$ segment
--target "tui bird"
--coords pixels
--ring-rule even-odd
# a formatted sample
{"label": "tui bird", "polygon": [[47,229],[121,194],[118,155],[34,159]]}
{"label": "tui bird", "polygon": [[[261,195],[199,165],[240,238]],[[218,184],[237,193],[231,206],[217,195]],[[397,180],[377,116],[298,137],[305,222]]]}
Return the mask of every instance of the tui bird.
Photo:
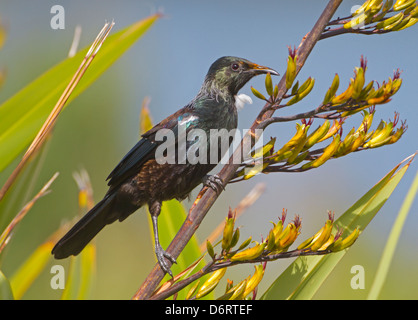
{"label": "tui bird", "polygon": [[[156,138],[160,129],[170,129],[178,138],[180,125],[185,126],[186,133],[194,129],[202,129],[209,138],[210,129],[225,129],[229,131],[237,128],[237,111],[235,101],[238,92],[253,76],[269,73],[273,75],[279,74],[273,69],[258,65],[242,58],[228,56],[219,58],[212,64],[196,97],[187,105],[162,121],[151,129],[142,135],[142,139],[131,149],[110,174],[107,178],[109,189],[103,199],[73,226],[63,238],[59,240],[51,252],[57,260],[79,254],[101,229],[117,220],[122,221],[147,203],[152,220],[155,244],[155,251],[159,264],[163,271],[172,274],[165,258],[175,264],[175,258],[162,249],[159,241],[157,220],[160,213],[162,202],[175,198],[180,201],[186,198],[193,189],[202,182],[206,185],[218,191],[218,187],[223,187],[222,181],[216,176],[207,176],[217,163],[191,163],[186,160],[182,164],[179,160],[178,143],[176,138],[175,146],[177,162],[169,162],[163,163],[156,158],[156,151],[163,142]],[[212,147],[207,148],[208,158],[211,149],[219,151],[217,155],[219,162],[222,156],[219,141],[212,142]],[[208,137],[207,141],[194,140],[186,142],[186,151],[196,143],[211,143]]]}

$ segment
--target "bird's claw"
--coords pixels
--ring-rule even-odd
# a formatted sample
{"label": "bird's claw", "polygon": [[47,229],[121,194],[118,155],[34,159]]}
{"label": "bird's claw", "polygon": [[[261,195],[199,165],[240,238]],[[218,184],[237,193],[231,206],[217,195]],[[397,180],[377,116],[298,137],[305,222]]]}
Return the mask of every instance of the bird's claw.
{"label": "bird's claw", "polygon": [[211,188],[218,193],[219,193],[221,189],[225,191],[225,187],[222,179],[217,175],[206,175],[203,179],[203,185]]}
{"label": "bird's claw", "polygon": [[173,275],[170,269],[170,266],[167,264],[166,259],[167,259],[172,263],[177,263],[175,258],[170,254],[164,250],[161,246],[157,246],[155,247],[155,251],[157,258],[158,262],[161,268],[164,272],[169,274],[172,278],[173,276]]}

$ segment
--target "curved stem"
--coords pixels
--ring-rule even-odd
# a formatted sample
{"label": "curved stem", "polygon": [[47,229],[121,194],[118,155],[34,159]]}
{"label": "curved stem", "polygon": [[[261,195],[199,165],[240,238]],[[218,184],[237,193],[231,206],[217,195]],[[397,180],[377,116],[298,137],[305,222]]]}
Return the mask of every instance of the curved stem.
{"label": "curved stem", "polygon": [[165,299],[184,288],[191,283],[207,274],[208,274],[222,268],[231,267],[236,265],[252,263],[260,263],[278,260],[279,259],[292,258],[301,256],[324,255],[333,252],[329,250],[314,251],[306,250],[291,250],[293,251],[283,252],[275,254],[263,255],[258,258],[250,260],[238,261],[233,262],[229,260],[216,263],[212,261],[205,266],[198,272],[183,280],[178,282],[172,286],[161,292],[152,296],[149,300],[160,300]]}

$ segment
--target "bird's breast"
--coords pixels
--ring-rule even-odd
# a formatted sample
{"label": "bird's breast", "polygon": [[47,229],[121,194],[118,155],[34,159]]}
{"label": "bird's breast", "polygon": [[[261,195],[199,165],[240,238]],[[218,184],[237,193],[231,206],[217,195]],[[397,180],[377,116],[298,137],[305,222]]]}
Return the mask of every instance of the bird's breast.
{"label": "bird's breast", "polygon": [[[197,164],[193,165],[189,164],[159,164],[154,160],[150,160],[142,167],[140,171],[129,183],[124,185],[125,191],[132,194],[131,201],[142,206],[146,202],[154,200],[163,201],[169,200],[175,198],[181,200],[187,197],[190,192],[199,184],[201,183],[203,178],[209,171],[213,169],[214,165],[208,164]],[[132,190],[131,193],[128,189]]]}

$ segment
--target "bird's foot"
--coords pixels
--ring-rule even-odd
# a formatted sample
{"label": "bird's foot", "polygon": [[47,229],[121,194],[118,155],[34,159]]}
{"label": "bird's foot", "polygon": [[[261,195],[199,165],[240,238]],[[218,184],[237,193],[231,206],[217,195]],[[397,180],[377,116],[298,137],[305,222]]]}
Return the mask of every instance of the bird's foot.
{"label": "bird's foot", "polygon": [[166,259],[167,259],[172,263],[177,263],[175,258],[170,254],[164,250],[161,246],[162,245],[158,245],[155,247],[155,251],[157,258],[158,262],[161,268],[164,272],[169,274],[172,278],[173,276],[173,275],[168,264],[167,263]]}
{"label": "bird's foot", "polygon": [[218,193],[220,193],[221,189],[225,191],[225,187],[223,182],[221,178],[217,175],[206,175],[203,179],[203,185],[211,188]]}

